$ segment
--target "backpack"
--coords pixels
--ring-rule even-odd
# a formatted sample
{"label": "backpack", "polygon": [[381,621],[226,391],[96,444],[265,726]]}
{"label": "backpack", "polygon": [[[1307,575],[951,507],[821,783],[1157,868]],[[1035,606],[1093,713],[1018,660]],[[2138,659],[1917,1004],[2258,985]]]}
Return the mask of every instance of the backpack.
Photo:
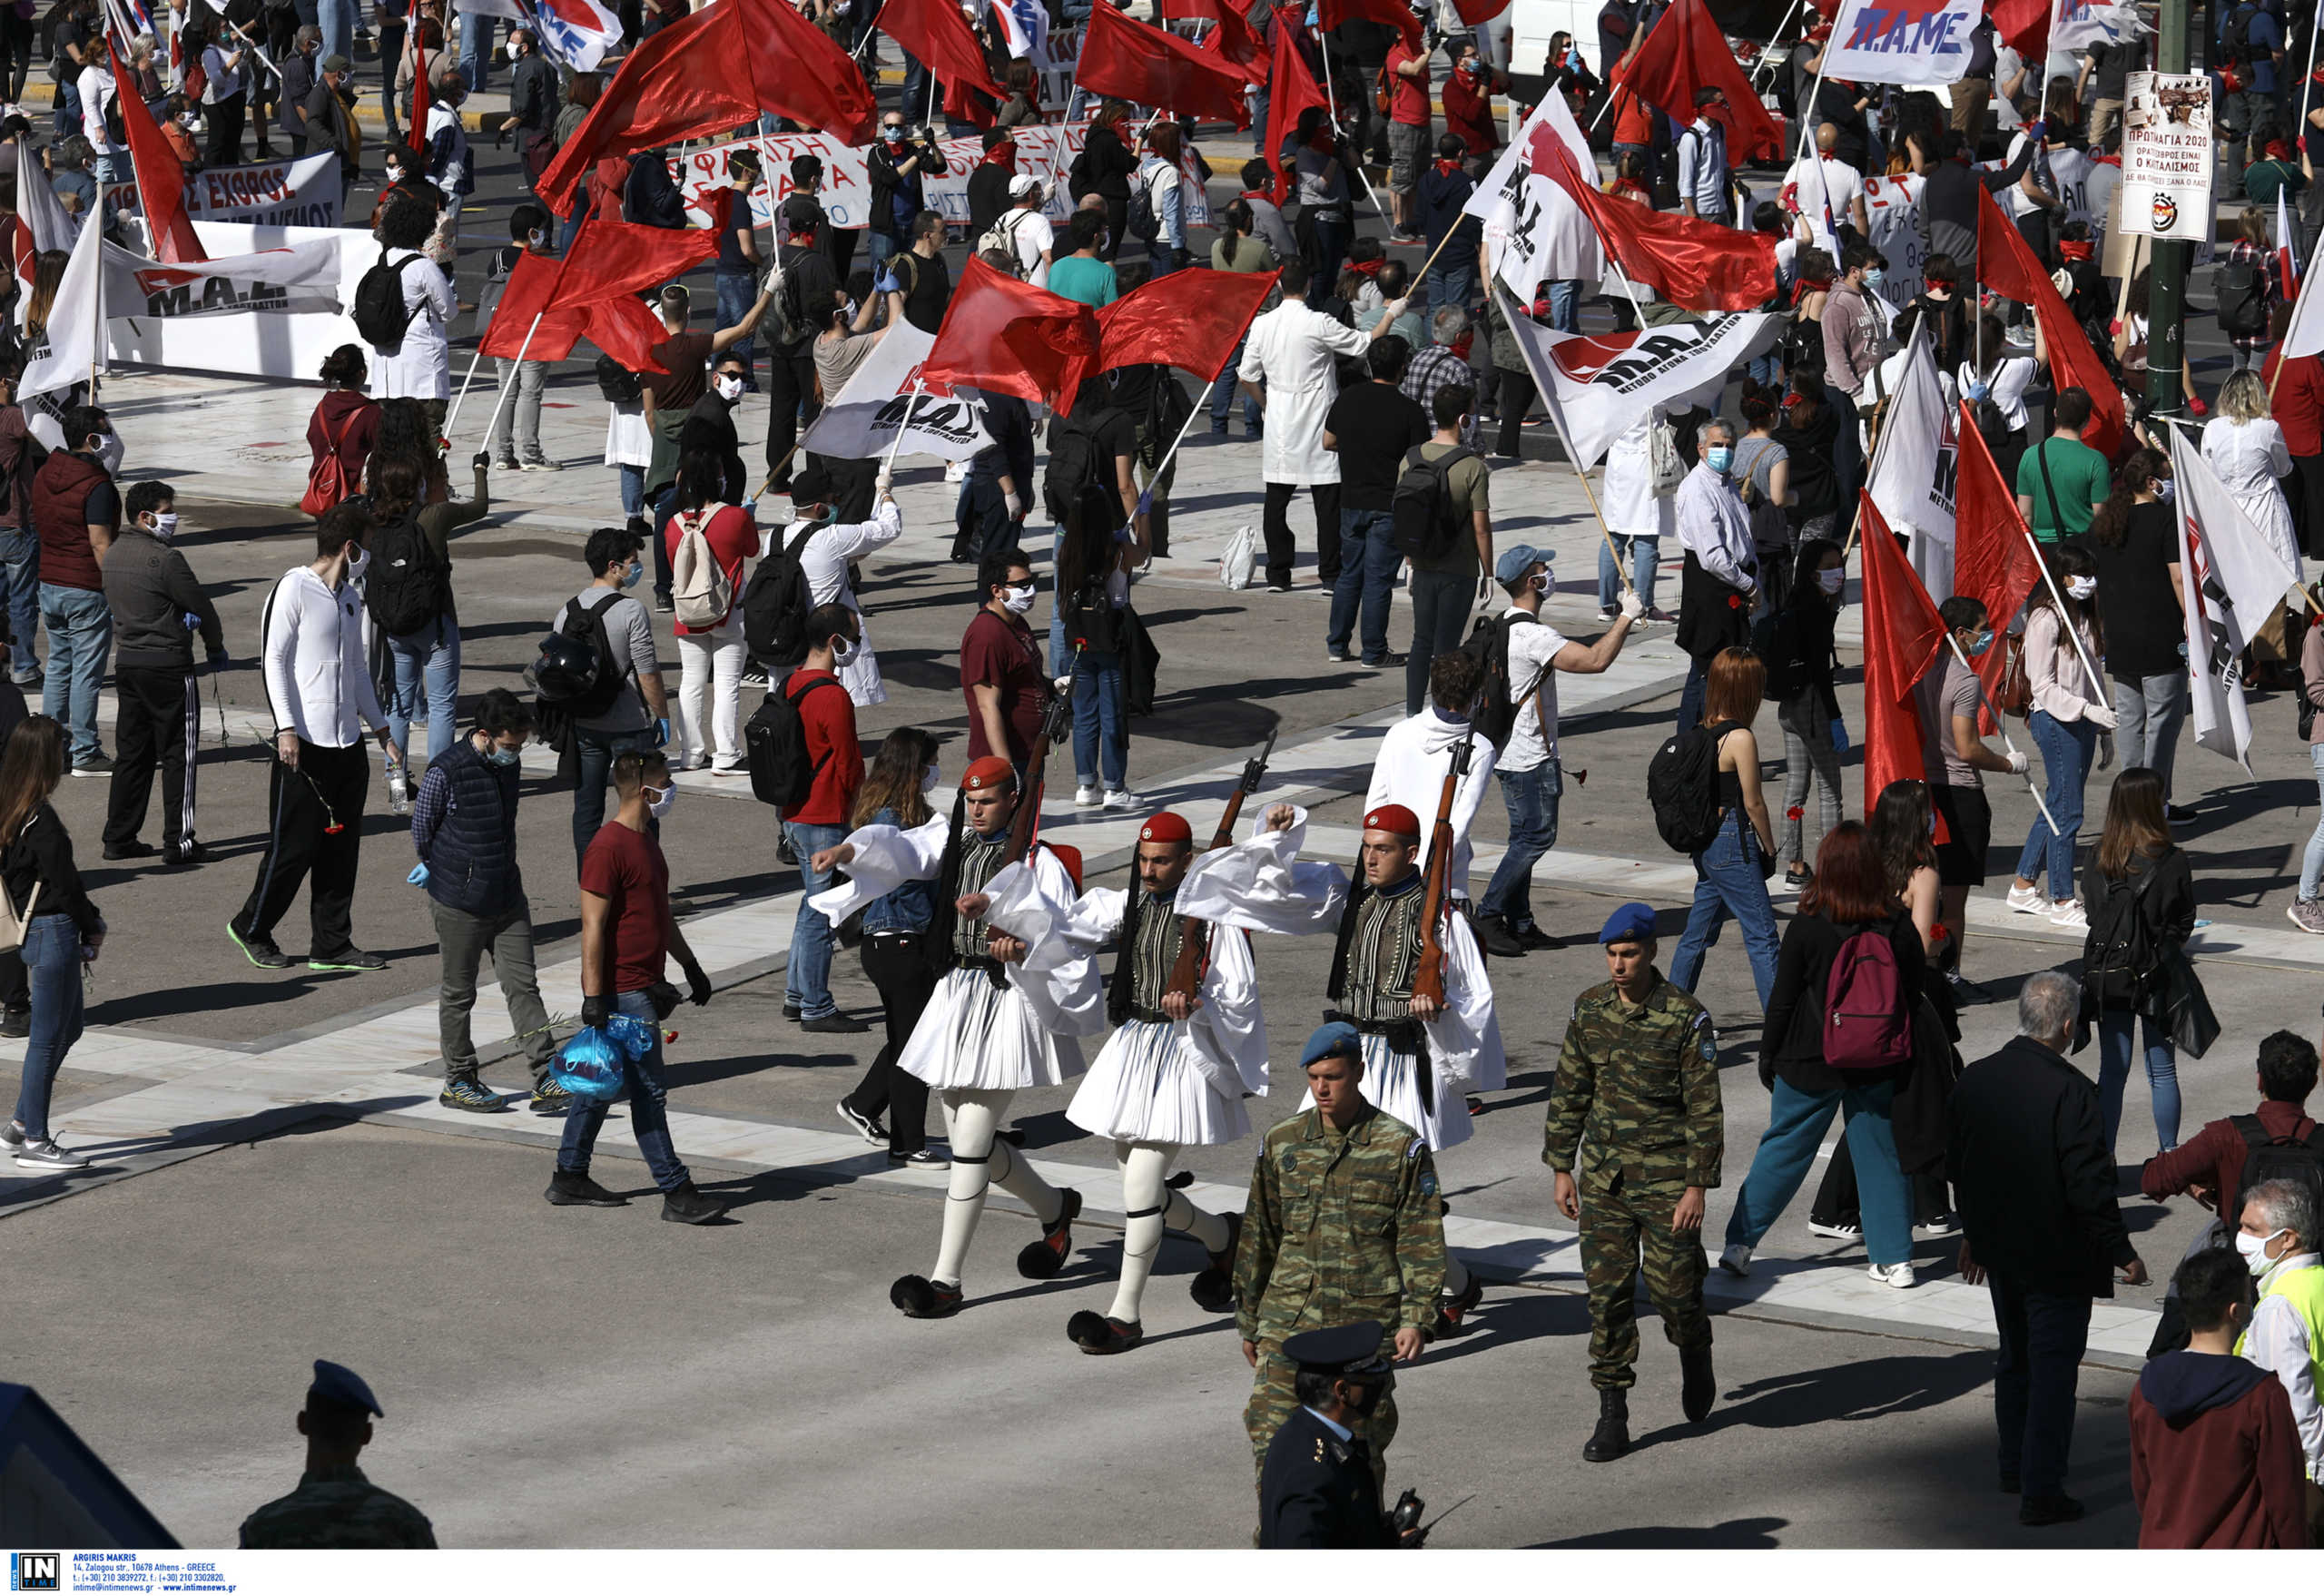
{"label": "backpack", "polygon": [[2092,919],[2084,947],[2082,978],[2086,990],[2101,1002],[2126,989],[2126,996],[2114,1000],[2135,1001],[2159,965],[2160,959],[2152,931],[2140,911],[2141,901],[2157,872],[2151,868],[2132,882],[2130,878],[2108,879],[2103,901]]}
{"label": "backpack", "polygon": [[793,266],[782,269],[767,313],[770,338],[774,344],[784,349],[792,348],[819,330],[808,326],[794,259]]}
{"label": "backpack", "polygon": [[600,354],[596,359],[595,371],[602,397],[612,404],[638,404],[642,399],[642,385],[637,375],[625,368],[611,355]]}
{"label": "backpack", "polygon": [[676,623],[699,630],[721,626],[731,610],[734,596],[732,577],[716,557],[706,537],[706,527],[723,506],[714,504],[692,514],[675,512],[673,521],[679,528],[680,539],[672,557],[673,596]]}
{"label": "backpack", "polygon": [[751,660],[769,669],[786,669],[803,664],[809,647],[805,624],[812,607],[811,589],[798,556],[816,528],[811,527],[788,546],[779,542],[758,563],[741,599],[747,655]]}
{"label": "backpack", "polygon": [[804,724],[798,706],[804,697],[820,687],[841,687],[835,677],[820,676],[793,690],[788,685],[768,692],[744,727],[744,741],[753,794],[761,802],[788,809],[804,803],[831,751],[812,763],[808,756]]}
{"label": "backpack", "polygon": [[301,513],[319,517],[355,493],[357,488],[351,483],[339,448],[359,409],[347,411],[336,436],[326,427],[325,432],[326,451],[311,464],[308,487],[298,506]]}
{"label": "backpack", "polygon": [[1787,373],[1810,371],[1820,377],[1826,369],[1825,351],[1820,322],[1800,318],[1794,318],[1785,322],[1777,347]]}
{"label": "backpack", "polygon": [[355,289],[350,313],[359,334],[378,350],[399,344],[412,321],[425,310],[426,301],[408,310],[404,303],[403,270],[415,263],[433,264],[416,252],[399,264],[389,263],[389,249],[382,245],[378,261],[363,273]]}
{"label": "backpack", "polygon": [[1649,762],[1646,789],[1658,832],[1673,851],[1689,855],[1702,851],[1718,836],[1721,823],[1718,773],[1718,749],[1723,735],[1740,723],[1724,722],[1690,727],[1667,739]]}
{"label": "backpack", "polygon": [[379,526],[372,534],[369,563],[365,583],[366,602],[379,629],[391,635],[409,635],[444,614],[449,568],[420,529],[416,513]]}
{"label": "backpack", "polygon": [[1459,524],[1451,485],[1451,471],[1459,462],[1476,458],[1466,447],[1456,447],[1433,461],[1423,458],[1423,445],[1409,448],[1392,498],[1392,542],[1398,552],[1414,560],[1441,558],[1450,553],[1465,529]]}
{"label": "backpack", "polygon": [[2220,278],[2218,323],[2221,330],[2231,337],[2254,338],[2264,332],[2267,320],[2267,283],[2255,253],[2238,251],[2230,254]]}
{"label": "backpack", "polygon": [[1149,244],[1160,236],[1161,223],[1152,198],[1151,185],[1142,167],[1132,178],[1126,216],[1126,230],[1133,238]]}
{"label": "backpack", "polygon": [[2221,31],[2221,65],[2248,65],[2252,60],[2250,32],[2252,20],[2259,13],[2260,7],[2255,5],[2244,5],[2230,12]]}
{"label": "backpack", "polygon": [[1913,1042],[1912,1029],[1902,999],[1902,982],[1892,944],[1884,928],[1860,930],[1846,939],[1827,974],[1822,1045],[1823,1062],[1836,1069],[1882,1069],[1911,1062]]}
{"label": "backpack", "polygon": [[1084,412],[1056,419],[1049,427],[1048,441],[1049,452],[1043,478],[1043,502],[1048,514],[1060,529],[1079,528],[1095,518],[1111,527],[1112,517],[1105,507],[1116,491],[1111,458],[1102,453],[1096,429],[1088,424]]}
{"label": "backpack", "polygon": [[1520,690],[1512,681],[1509,656],[1512,628],[1520,624],[1540,624],[1537,617],[1521,609],[1512,609],[1497,618],[1481,616],[1462,648],[1482,665],[1483,682],[1480,701],[1472,712],[1473,728],[1488,739],[1497,752],[1504,750],[1524,705],[1535,695],[1553,666],[1547,664]]}
{"label": "backpack", "polygon": [[118,149],[126,146],[128,140],[117,94],[105,100],[102,112],[102,122],[107,143]]}
{"label": "backpack", "polygon": [[539,706],[552,708],[573,721],[603,715],[613,706],[627,677],[616,670],[604,616],[621,599],[619,595],[592,606],[583,606],[577,598],[566,606],[563,622],[543,642],[537,657],[527,673]]}
{"label": "backpack", "polygon": [[2294,1181],[2309,1190],[2311,1203],[2324,1208],[2324,1125],[2312,1128],[2306,1138],[2270,1138],[2255,1115],[2231,1116],[2230,1122],[2244,1139],[2247,1149],[2238,1188],[2245,1196],[2268,1180],[2281,1179]]}
{"label": "backpack", "polygon": [[1028,274],[1017,251],[1015,223],[1031,213],[1021,207],[1011,207],[977,239],[975,249],[980,255],[987,251],[996,251],[1006,255],[1009,262],[1009,271],[1019,281],[1027,280]]}

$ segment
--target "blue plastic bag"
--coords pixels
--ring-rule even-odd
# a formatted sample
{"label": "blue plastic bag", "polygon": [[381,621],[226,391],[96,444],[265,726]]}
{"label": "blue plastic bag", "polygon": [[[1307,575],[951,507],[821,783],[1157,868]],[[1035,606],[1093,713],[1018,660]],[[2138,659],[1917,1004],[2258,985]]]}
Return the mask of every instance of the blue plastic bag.
{"label": "blue plastic bag", "polygon": [[550,1063],[550,1077],[577,1101],[608,1104],[620,1095],[625,1084],[625,1061],[641,1060],[652,1051],[653,1031],[646,1023],[630,1015],[615,1014],[602,1027],[585,1027],[561,1046]]}

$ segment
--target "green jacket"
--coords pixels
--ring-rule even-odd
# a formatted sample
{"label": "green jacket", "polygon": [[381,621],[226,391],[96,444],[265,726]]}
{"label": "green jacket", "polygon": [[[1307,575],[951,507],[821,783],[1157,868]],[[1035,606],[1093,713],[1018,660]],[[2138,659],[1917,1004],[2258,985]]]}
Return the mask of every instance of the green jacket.
{"label": "green jacket", "polygon": [[1310,1108],[1268,1131],[1257,1158],[1236,1262],[1238,1328],[1246,1342],[1273,1344],[1301,1331],[1372,1319],[1395,1329],[1432,1325],[1445,1268],[1442,1200],[1433,1158],[1423,1138],[1401,1122],[1372,1108],[1343,1135],[1327,1127],[1319,1109]]}
{"label": "green jacket", "polygon": [[1578,1152],[1584,1170],[1712,1188],[1719,1185],[1723,1146],[1723,1115],[1718,1074],[1716,1035],[1704,1006],[1658,973],[1643,1002],[1626,1009],[1611,981],[1584,990],[1575,1000],[1547,1111],[1543,1161],[1555,1170],[1573,1172]]}

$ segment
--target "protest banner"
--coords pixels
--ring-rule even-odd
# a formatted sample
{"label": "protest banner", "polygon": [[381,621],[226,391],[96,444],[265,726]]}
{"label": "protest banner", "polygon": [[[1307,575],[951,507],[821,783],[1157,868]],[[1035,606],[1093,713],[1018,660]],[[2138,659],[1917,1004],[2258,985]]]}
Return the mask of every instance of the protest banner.
{"label": "protest banner", "polygon": [[[203,171],[188,176],[185,193],[186,213],[198,220],[279,227],[337,228],[340,223],[342,199],[339,159],[330,152],[307,157]],[[120,213],[143,215],[134,182],[106,184],[105,198]]]}
{"label": "protest banner", "polygon": [[1833,19],[1829,48],[1821,65],[1829,77],[1849,83],[1923,85],[1955,84],[1965,75],[1970,59],[1970,37],[1984,9],[1979,0],[1842,0]]}
{"label": "protest banner", "polygon": [[2217,160],[2210,78],[2203,74],[2180,74],[2138,72],[2127,74],[2122,178],[2121,231],[2165,239],[2208,240],[2212,231],[2211,174]]}

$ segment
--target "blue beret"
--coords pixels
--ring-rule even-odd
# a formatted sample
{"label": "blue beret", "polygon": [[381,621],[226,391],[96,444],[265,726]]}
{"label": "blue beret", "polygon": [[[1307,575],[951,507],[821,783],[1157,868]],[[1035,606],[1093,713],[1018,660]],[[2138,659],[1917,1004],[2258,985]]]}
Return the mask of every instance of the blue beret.
{"label": "blue beret", "polygon": [[1652,907],[1641,902],[1632,901],[1619,906],[1605,922],[1598,940],[1601,945],[1620,941],[1652,939],[1655,934],[1656,915]]}
{"label": "blue beret", "polygon": [[313,1364],[314,1376],[309,1394],[342,1405],[364,1410],[377,1416],[385,1416],[370,1389],[361,1377],[346,1366],[318,1358]]}
{"label": "blue beret", "polygon": [[1386,1335],[1384,1325],[1374,1321],[1365,1320],[1344,1325],[1313,1330],[1285,1338],[1282,1345],[1283,1355],[1304,1369],[1337,1374],[1370,1374],[1387,1367],[1380,1350]]}
{"label": "blue beret", "polygon": [[1312,1032],[1302,1052],[1301,1066],[1303,1069],[1319,1059],[1338,1055],[1362,1057],[1362,1036],[1354,1026],[1344,1021],[1334,1020],[1321,1025]]}

